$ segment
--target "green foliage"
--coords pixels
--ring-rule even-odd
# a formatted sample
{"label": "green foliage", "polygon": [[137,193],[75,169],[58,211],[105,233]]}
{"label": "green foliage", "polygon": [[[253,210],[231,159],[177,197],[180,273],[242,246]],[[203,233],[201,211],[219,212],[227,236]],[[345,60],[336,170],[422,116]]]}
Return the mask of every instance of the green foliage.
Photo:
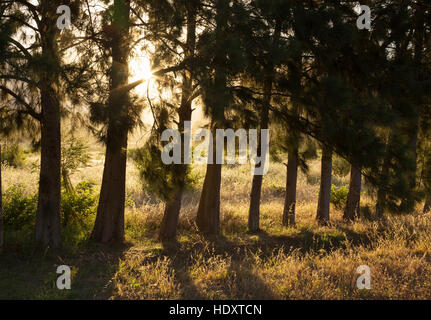
{"label": "green foliage", "polygon": [[[3,194],[3,215],[4,223],[7,229],[20,230],[24,228],[34,226],[37,208],[37,203],[38,199],[37,194],[28,194],[23,185],[13,185],[6,190]],[[62,193],[61,208],[62,219],[72,220],[80,223],[86,218],[96,213],[98,196],[95,190],[95,183],[88,181],[84,181],[78,184],[74,192],[67,192],[65,189]]]}
{"label": "green foliage", "polygon": [[344,159],[340,157],[334,157],[333,162],[333,170],[334,174],[342,178],[348,175],[350,171],[350,166],[349,162]]}
{"label": "green foliage", "polygon": [[137,151],[135,163],[138,170],[145,189],[151,193],[164,200],[167,200],[173,193],[175,189],[174,184],[175,177],[172,169],[164,164],[161,158],[161,147],[154,143],[148,143],[147,146]]}
{"label": "green foliage", "polygon": [[61,209],[62,219],[66,219],[68,222],[71,218],[76,222],[82,222],[86,218],[96,213],[97,207],[98,195],[95,190],[95,183],[88,181],[81,181],[76,187],[75,192],[69,192],[65,190],[62,193]]}
{"label": "green foliage", "polygon": [[62,143],[61,151],[62,153],[62,168],[66,170],[71,174],[78,168],[87,166],[90,160],[90,157],[88,153],[88,146],[81,140],[75,137],[71,136]]}
{"label": "green foliage", "polygon": [[6,144],[6,145],[2,147],[2,151],[1,160],[2,163],[12,167],[22,167],[26,158],[26,154],[24,150],[17,144],[14,144],[10,145]]}
{"label": "green foliage", "polygon": [[332,185],[331,188],[331,197],[330,201],[337,209],[342,210],[344,207],[347,201],[348,191],[349,193],[348,187],[344,186],[338,187],[336,185]]}
{"label": "green foliage", "polygon": [[35,219],[35,213],[37,209],[37,195],[29,195],[27,194],[23,185],[13,185],[6,190],[3,194],[3,217],[6,228],[11,228],[15,230],[19,230],[25,227],[34,225]]}

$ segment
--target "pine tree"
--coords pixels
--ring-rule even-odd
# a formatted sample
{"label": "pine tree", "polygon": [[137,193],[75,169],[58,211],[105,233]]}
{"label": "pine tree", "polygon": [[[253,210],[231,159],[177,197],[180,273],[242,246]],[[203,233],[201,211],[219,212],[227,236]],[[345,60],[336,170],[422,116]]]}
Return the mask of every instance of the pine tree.
{"label": "pine tree", "polygon": [[[205,89],[204,96],[205,102],[208,109],[208,113],[211,117],[211,131],[216,138],[216,128],[224,128],[225,117],[225,113],[229,99],[227,95],[227,76],[228,78],[226,41],[228,29],[228,20],[230,12],[229,0],[215,0],[215,15],[214,48],[215,52],[213,64],[214,64],[214,79],[208,79],[208,85]],[[209,161],[200,199],[196,222],[200,231],[205,234],[218,234],[220,231],[220,197],[222,164],[216,163],[216,155],[214,151],[209,157]],[[216,150],[216,139],[213,139],[213,150]]]}
{"label": "pine tree", "polygon": [[[276,67],[278,66],[280,41],[283,24],[284,10],[286,9],[283,5],[284,1],[256,1],[255,6],[257,11],[261,13],[269,26],[263,31],[267,34],[260,41],[259,45],[260,50],[259,54],[255,59],[260,62],[263,75],[262,84],[263,94],[262,103],[258,112],[260,121],[258,135],[258,148],[257,152],[262,156],[260,136],[261,137],[260,131],[269,129],[269,113],[272,97],[276,73]],[[260,230],[259,221],[260,215],[261,193],[263,179],[263,175],[255,174],[253,178],[249,210],[248,227],[250,232],[256,232]],[[264,53],[264,47],[269,47],[268,53]]]}
{"label": "pine tree", "polygon": [[122,242],[124,238],[124,226],[125,188],[128,138],[129,128],[129,112],[130,102],[129,91],[124,89],[128,84],[129,73],[128,60],[130,53],[130,0],[115,0],[112,9],[112,21],[107,32],[109,47],[112,59],[112,64],[110,74],[110,91],[107,104],[108,122],[106,136],[106,155],[100,196],[95,225],[91,237],[94,241],[103,243]]}
{"label": "pine tree", "polygon": [[[34,137],[37,132],[34,128],[35,122],[40,124],[41,167],[40,171],[38,204],[35,235],[36,241],[42,245],[57,248],[61,247],[60,222],[60,135],[60,117],[63,101],[59,83],[63,81],[64,64],[62,62],[61,33],[57,26],[57,8],[63,4],[67,4],[74,8],[74,4],[70,2],[41,0],[36,4],[25,1],[5,1],[1,11],[7,13],[7,18],[2,19],[2,27],[6,32],[1,35],[1,55],[5,60],[1,67],[0,78],[0,88],[7,106],[2,111],[2,119],[7,130],[24,126],[28,129],[28,133]],[[26,30],[35,34],[32,38],[26,36]],[[22,42],[15,37],[21,37]]]}

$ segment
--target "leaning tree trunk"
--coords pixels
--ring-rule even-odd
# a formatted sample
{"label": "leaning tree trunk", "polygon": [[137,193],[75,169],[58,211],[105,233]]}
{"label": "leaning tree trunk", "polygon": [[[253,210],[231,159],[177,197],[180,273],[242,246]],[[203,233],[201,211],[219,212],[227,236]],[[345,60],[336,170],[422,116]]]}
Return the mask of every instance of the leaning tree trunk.
{"label": "leaning tree trunk", "polygon": [[343,217],[346,220],[352,221],[353,220],[360,217],[360,207],[361,187],[361,183],[362,177],[361,172],[361,168],[357,166],[352,164],[350,178],[349,191]]}
{"label": "leaning tree trunk", "polygon": [[[183,152],[182,163],[184,164],[175,165],[174,171],[178,182],[177,189],[171,200],[166,203],[162,224],[159,233],[159,240],[170,240],[176,238],[179,217],[181,208],[182,196],[184,191],[186,175],[187,175],[187,166],[185,163],[184,153]],[[181,104],[179,112],[179,129],[181,133],[182,146],[189,142],[185,140],[185,129],[184,125],[185,121],[191,121],[192,117],[192,107],[193,81],[191,72],[185,69],[183,76],[182,95]],[[194,56],[196,43],[196,7],[192,1],[187,1],[187,32],[186,49],[184,61],[186,61]]]}
{"label": "leaning tree trunk", "polygon": [[128,58],[130,53],[129,40],[130,12],[130,0],[115,0],[112,27],[112,37],[111,41],[112,57],[112,66],[110,75],[111,81],[111,90],[108,105],[108,113],[109,117],[107,134],[106,139],[106,152],[103,176],[100,196],[95,225],[91,237],[93,241],[104,243],[120,242],[124,241],[124,226],[125,192],[128,136],[128,117],[129,95],[128,90],[123,89],[127,87],[129,74],[128,63]]}
{"label": "leaning tree trunk", "polygon": [[3,221],[2,202],[2,166],[1,161],[2,157],[1,148],[1,144],[0,146],[0,253],[2,252],[4,241],[4,236]]}
{"label": "leaning tree trunk", "polygon": [[324,225],[328,223],[330,218],[330,208],[331,186],[332,164],[332,151],[330,147],[324,146],[322,150],[321,169],[321,178],[320,189],[319,193],[317,215],[317,219],[320,224]]}
{"label": "leaning tree trunk", "polygon": [[284,206],[283,215],[283,226],[295,226],[295,215],[296,199],[297,187],[298,167],[299,161],[298,152],[297,148],[294,152],[290,152],[288,156],[287,172],[286,183],[286,190]]}
{"label": "leaning tree trunk", "polygon": [[37,243],[45,247],[61,248],[60,217],[61,183],[61,142],[60,119],[60,94],[58,90],[60,59],[58,51],[57,42],[59,31],[56,25],[57,14],[56,13],[57,6],[51,1],[44,0],[40,2],[41,16],[44,18],[41,23],[40,31],[42,54],[44,61],[50,62],[40,71],[41,85],[40,89],[42,110],[41,119],[41,156],[38,204],[36,216],[35,238]]}

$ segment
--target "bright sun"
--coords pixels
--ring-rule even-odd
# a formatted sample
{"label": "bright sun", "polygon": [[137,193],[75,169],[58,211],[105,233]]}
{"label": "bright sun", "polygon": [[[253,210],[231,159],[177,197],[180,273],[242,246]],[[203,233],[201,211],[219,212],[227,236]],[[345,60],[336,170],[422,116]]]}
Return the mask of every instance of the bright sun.
{"label": "bright sun", "polygon": [[[133,82],[138,81],[143,79],[147,82],[151,80],[153,76],[151,69],[151,64],[149,59],[145,57],[135,57],[129,62],[130,76],[129,82]],[[141,95],[146,94],[146,88],[148,83],[143,83],[135,89],[137,93]]]}

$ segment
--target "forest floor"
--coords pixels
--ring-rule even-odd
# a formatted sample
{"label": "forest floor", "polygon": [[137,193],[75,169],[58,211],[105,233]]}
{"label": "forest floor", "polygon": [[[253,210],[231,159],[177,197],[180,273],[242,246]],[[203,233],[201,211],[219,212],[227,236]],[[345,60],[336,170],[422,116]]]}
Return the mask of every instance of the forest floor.
{"label": "forest floor", "polygon": [[[0,299],[429,299],[431,294],[431,216],[413,212],[410,216],[390,217],[383,223],[363,219],[352,224],[346,224],[341,220],[342,212],[331,205],[331,224],[326,227],[318,226],[315,219],[319,181],[319,160],[311,163],[309,175],[300,174],[298,185],[297,228],[285,228],[281,226],[285,185],[285,165],[272,163],[269,172],[264,178],[261,212],[261,232],[255,235],[247,233],[247,216],[252,177],[249,166],[224,166],[221,199],[222,235],[206,238],[197,233],[194,221],[206,167],[193,167],[194,182],[184,197],[177,241],[161,243],[156,240],[164,205],[144,191],[133,162],[129,160],[127,182],[128,206],[126,216],[126,244],[115,248],[107,248],[87,242],[94,217],[88,218],[79,229],[66,231],[64,248],[60,253],[36,251],[31,242],[32,234],[7,232],[5,252],[0,257]],[[30,158],[22,168],[4,168],[4,189],[21,182],[32,193],[37,186],[37,173],[32,169]],[[73,175],[73,183],[89,179],[100,185],[103,166],[103,148],[98,146],[91,149],[92,164]],[[56,285],[56,268],[60,265],[69,265],[72,271],[72,290],[57,290]],[[371,271],[371,290],[358,290],[356,284],[359,275],[355,272],[360,265],[368,265]],[[347,177],[342,178],[334,176],[334,183],[341,186],[348,183]],[[362,206],[373,205],[365,191]]]}

